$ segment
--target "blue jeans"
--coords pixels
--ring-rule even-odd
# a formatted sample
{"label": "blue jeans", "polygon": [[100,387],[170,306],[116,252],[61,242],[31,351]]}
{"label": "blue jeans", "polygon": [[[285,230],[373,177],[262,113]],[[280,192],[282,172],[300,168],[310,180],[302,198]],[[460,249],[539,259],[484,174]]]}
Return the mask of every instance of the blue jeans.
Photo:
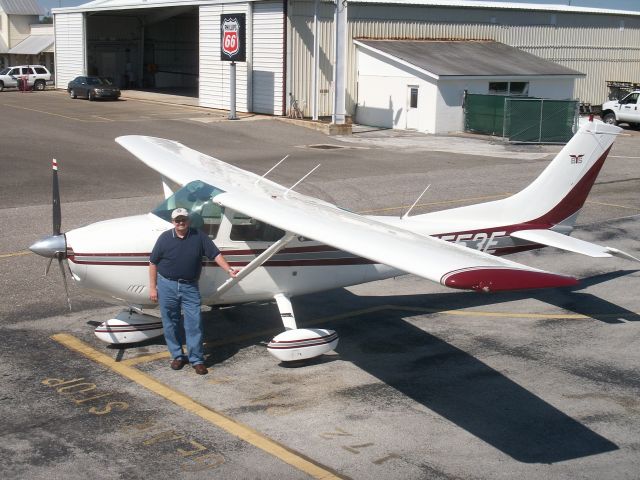
{"label": "blue jeans", "polygon": [[[170,353],[173,359],[185,356],[182,347],[185,335],[189,362],[193,365],[201,364],[204,360],[202,343],[203,335],[200,311],[201,303],[201,298],[197,282],[191,283],[181,283],[167,279],[158,274],[157,283],[158,299],[161,311],[165,340]],[[184,313],[184,320],[181,314],[181,309]]]}

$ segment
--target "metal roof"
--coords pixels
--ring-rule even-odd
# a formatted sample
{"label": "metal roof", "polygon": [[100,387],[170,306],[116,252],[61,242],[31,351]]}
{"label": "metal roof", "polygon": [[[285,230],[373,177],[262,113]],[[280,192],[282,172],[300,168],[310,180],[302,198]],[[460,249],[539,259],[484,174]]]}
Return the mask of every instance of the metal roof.
{"label": "metal roof", "polygon": [[6,14],[27,15],[44,15],[45,11],[36,0],[0,0],[0,10],[3,10]]}
{"label": "metal roof", "polygon": [[399,60],[402,64],[407,64],[435,78],[446,77],[469,77],[486,76],[495,77],[518,76],[570,76],[574,77],[585,76],[581,72],[568,68],[499,42],[480,40],[457,40],[451,41],[429,40],[378,40],[354,39],[354,43],[360,47],[376,52],[385,57]]}
{"label": "metal roof", "polygon": [[[351,3],[364,4],[368,3],[375,4],[428,6],[468,8],[484,8],[518,10],[530,10],[575,13],[586,13],[627,15],[640,16],[640,2],[633,0],[610,0],[606,1],[594,0],[565,0],[568,4],[539,0],[508,1],[504,0],[350,0]],[[150,8],[168,6],[174,6],[220,4],[221,0],[94,0],[76,7],[56,8],[51,10],[55,14],[76,12],[114,10],[140,8]],[[0,0],[15,3],[21,3],[21,0]],[[599,2],[607,7],[592,7]],[[228,3],[235,3],[232,0]]]}
{"label": "metal roof", "polygon": [[54,44],[54,35],[30,35],[21,42],[9,50],[9,54],[17,54],[36,55],[49,48]]}
{"label": "metal roof", "polygon": [[567,0],[567,5],[560,2],[549,2],[529,0],[517,1],[495,0],[351,0],[351,3],[392,4],[445,7],[502,9],[515,10],[549,11],[554,12],[581,13],[609,14],[624,15],[640,15],[640,3],[634,0],[600,1],[604,6],[592,7],[600,0]]}

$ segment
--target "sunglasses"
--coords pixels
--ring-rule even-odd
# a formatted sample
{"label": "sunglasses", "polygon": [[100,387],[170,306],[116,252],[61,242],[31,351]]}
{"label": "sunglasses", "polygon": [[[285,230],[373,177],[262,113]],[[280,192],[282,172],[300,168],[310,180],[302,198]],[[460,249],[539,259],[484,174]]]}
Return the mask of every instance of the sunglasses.
{"label": "sunglasses", "polygon": [[178,217],[173,220],[175,224],[176,223],[184,223],[188,222],[188,218],[184,217]]}

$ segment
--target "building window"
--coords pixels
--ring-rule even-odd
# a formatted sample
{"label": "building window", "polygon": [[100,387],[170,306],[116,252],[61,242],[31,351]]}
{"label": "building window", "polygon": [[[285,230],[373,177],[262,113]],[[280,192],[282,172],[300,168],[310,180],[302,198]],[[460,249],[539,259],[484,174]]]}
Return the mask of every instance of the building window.
{"label": "building window", "polygon": [[514,96],[527,96],[528,94],[529,82],[489,82],[489,94],[493,95]]}
{"label": "building window", "polygon": [[410,88],[410,92],[409,107],[412,108],[417,108],[418,106],[418,87],[412,87]]}

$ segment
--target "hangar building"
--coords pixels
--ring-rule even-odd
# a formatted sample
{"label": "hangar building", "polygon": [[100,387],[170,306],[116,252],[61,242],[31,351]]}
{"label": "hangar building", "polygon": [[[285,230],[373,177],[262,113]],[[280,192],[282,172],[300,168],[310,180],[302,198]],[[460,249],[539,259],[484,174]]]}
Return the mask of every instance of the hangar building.
{"label": "hangar building", "polygon": [[[338,3],[321,0],[97,0],[77,7],[54,9],[57,88],[64,88],[69,80],[78,75],[96,73],[112,77],[123,87],[182,90],[196,96],[201,107],[229,109],[229,62],[220,60],[221,15],[245,13],[247,31],[246,62],[236,63],[237,110],[286,116],[293,102],[306,116],[314,118],[332,116],[339,124],[345,116],[354,116],[365,99],[359,95],[361,87],[368,89],[359,74],[372,50],[365,45],[371,40],[441,40],[494,41],[536,56],[565,68],[564,73],[575,80],[572,96],[583,102],[601,104],[607,97],[606,80],[637,82],[640,76],[640,5],[631,0],[508,1],[504,0],[342,0]],[[496,77],[482,81],[487,94]],[[504,79],[514,78],[514,72],[506,72]],[[410,89],[405,101],[411,102]]]}

